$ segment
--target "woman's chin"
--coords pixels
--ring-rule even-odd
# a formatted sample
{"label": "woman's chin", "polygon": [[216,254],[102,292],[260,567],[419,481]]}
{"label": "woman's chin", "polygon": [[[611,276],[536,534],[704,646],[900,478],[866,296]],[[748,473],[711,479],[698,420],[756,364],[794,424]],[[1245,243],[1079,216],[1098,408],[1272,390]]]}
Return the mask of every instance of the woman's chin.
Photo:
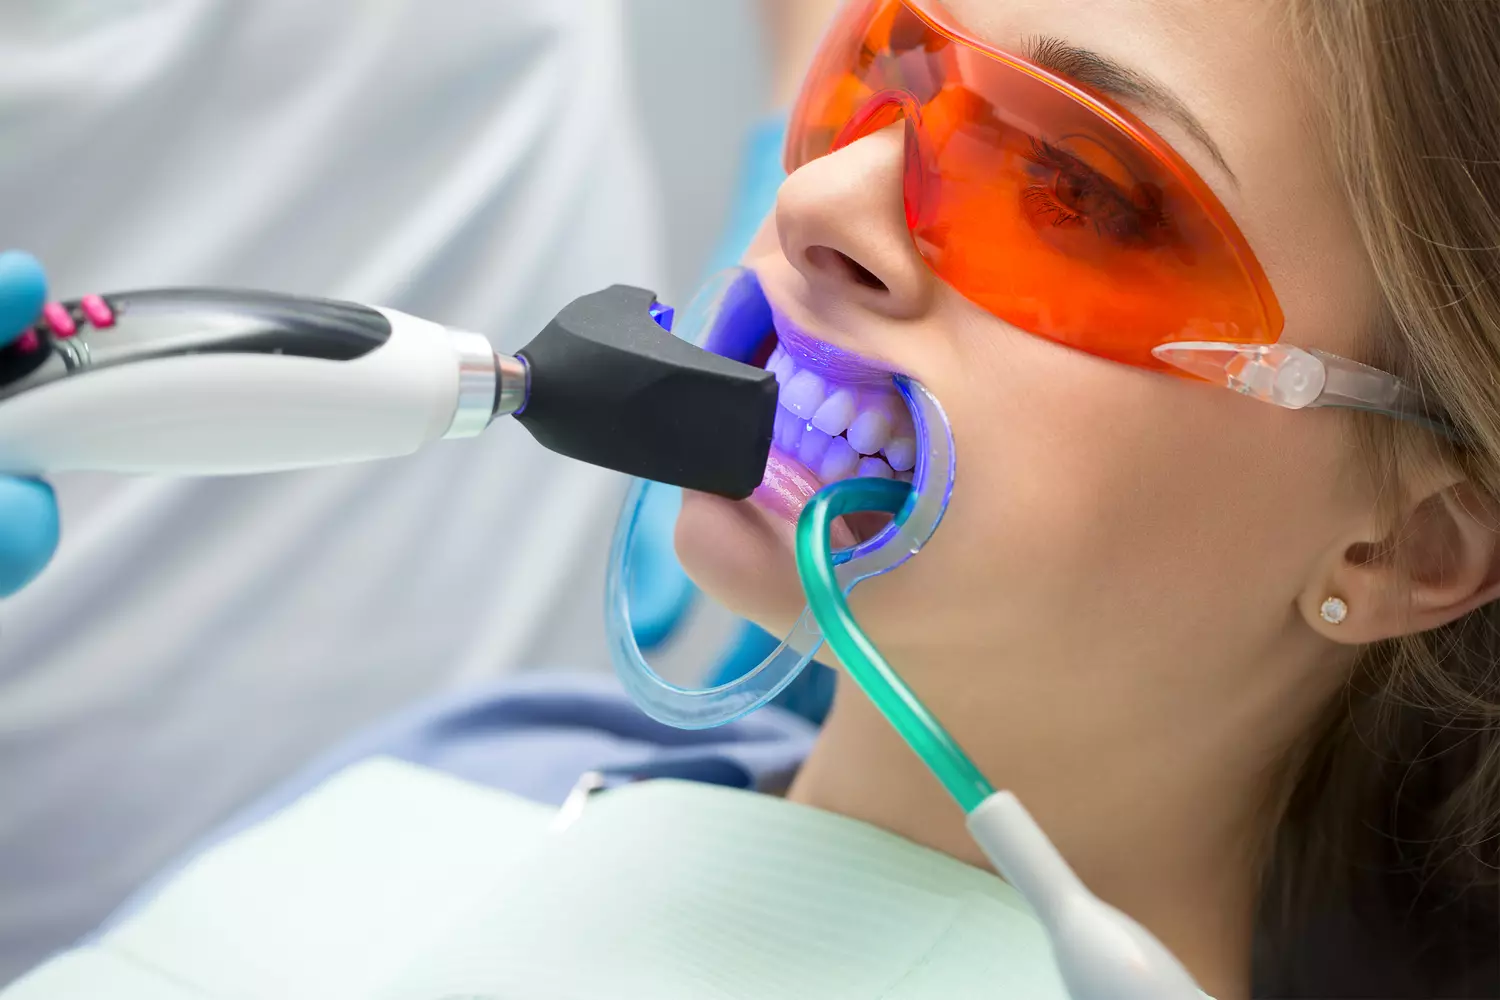
{"label": "woman's chin", "polygon": [[736,502],[705,494],[685,492],[675,531],[675,546],[678,557],[689,577],[705,593],[736,614],[773,631],[785,632],[795,621],[804,604],[793,555],[794,526],[748,501]]}

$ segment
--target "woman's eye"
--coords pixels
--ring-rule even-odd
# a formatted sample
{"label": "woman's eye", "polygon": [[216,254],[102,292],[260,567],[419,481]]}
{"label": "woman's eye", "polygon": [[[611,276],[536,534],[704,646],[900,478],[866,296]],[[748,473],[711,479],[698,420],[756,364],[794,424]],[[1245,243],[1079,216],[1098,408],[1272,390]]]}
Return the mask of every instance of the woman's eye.
{"label": "woman's eye", "polygon": [[1151,249],[1170,242],[1171,236],[1160,190],[1149,184],[1117,181],[1071,153],[1034,137],[1025,156],[1030,182],[1022,188],[1021,196],[1025,213],[1035,228],[1093,233],[1117,249]]}

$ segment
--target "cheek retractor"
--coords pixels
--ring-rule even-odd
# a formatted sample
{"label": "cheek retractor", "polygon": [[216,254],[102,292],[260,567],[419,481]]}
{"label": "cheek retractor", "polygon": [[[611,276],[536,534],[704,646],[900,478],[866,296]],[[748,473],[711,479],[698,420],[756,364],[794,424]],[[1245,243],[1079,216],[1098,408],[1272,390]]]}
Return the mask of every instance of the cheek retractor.
{"label": "cheek retractor", "polygon": [[[820,356],[816,347],[795,353],[797,369],[822,379],[822,396],[814,409],[810,391],[797,403],[817,416],[853,377],[857,394],[886,394],[876,415],[887,424],[859,442],[877,453],[862,455],[848,474],[855,475],[867,459],[886,464],[893,484],[913,491],[914,504],[874,537],[840,554],[839,577],[849,586],[897,568],[926,545],[946,509],[953,482],[952,438],[945,417],[933,398],[915,382],[897,380],[889,373],[866,366],[862,372],[857,358]],[[640,707],[658,721],[683,729],[703,729],[725,724],[768,703],[799,675],[821,647],[824,640],[810,611],[806,610],[773,652],[735,680],[713,687],[692,687],[671,683],[649,664],[637,641],[630,608],[632,554],[643,539],[646,515],[658,486],[638,481],[631,487],[617,528],[607,584],[606,620],[612,656],[623,685]],[[748,361],[774,327],[792,343],[798,334],[774,315],[753,271],[737,267],[714,278],[678,319],[677,330],[706,350],[737,361]],[[815,425],[802,431],[849,444],[850,429],[858,436],[870,428],[854,429],[871,407],[861,410],[856,397],[854,414],[838,437]],[[845,412],[823,415],[823,425],[837,427]],[[777,418],[786,426],[780,410],[791,410],[783,389]],[[907,471],[893,468],[906,463],[902,449],[913,453]],[[836,367],[839,384],[827,377]],[[911,477],[911,488],[897,478]]]}

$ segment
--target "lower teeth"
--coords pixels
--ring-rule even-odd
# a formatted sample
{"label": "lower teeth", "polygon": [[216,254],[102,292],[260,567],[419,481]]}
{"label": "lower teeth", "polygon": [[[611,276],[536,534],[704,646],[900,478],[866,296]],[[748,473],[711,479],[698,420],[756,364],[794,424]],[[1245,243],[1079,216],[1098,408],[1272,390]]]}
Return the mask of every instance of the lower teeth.
{"label": "lower teeth", "polygon": [[[863,478],[911,479],[910,470],[896,470],[886,458],[865,454],[856,449],[845,436],[831,436],[784,408],[778,408],[774,437],[775,444],[782,453],[797,460],[826,483],[856,476]],[[896,457],[899,462],[903,455],[897,447]]]}

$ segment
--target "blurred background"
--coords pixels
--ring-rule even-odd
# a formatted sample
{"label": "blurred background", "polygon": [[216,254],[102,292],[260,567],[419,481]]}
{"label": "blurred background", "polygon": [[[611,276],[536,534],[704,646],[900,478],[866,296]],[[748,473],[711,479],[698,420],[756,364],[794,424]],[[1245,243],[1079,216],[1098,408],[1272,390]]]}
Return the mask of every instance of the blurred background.
{"label": "blurred background", "polygon": [[[677,306],[742,243],[774,184],[776,127],[833,0],[0,0],[0,245],[33,251],[48,268],[55,298],[168,285],[235,285],[372,302],[488,334],[499,349],[518,349],[572,298],[616,282],[646,285]],[[133,894],[319,755],[414,703],[529,673],[610,671],[601,616],[607,553],[624,480],[549,456],[514,428],[499,428],[472,442],[451,442],[402,462],[239,480],[141,481],[70,475],[56,481],[66,527],[58,558],[30,588],[0,604],[0,985],[86,935]],[[1261,972],[1272,996],[1372,996],[1389,987],[1400,955],[1368,944],[1351,913],[1340,912]],[[723,653],[727,631],[688,627],[671,653],[676,661],[707,666]]]}
{"label": "blurred background", "polygon": [[[0,245],[33,251],[48,268],[55,298],[169,284],[239,285],[369,301],[488,333],[499,347],[518,348],[568,299],[616,281],[648,285],[669,303],[685,304],[723,240],[751,126],[779,106],[763,0],[197,0],[0,0]],[[66,531],[58,559],[35,584],[0,609],[0,984],[89,932],[125,897],[249,801],[352,732],[434,693],[534,670],[609,671],[601,614],[606,552],[624,482],[616,476],[556,465],[520,433],[493,433],[476,445],[375,468],[196,483],[128,482],[74,475],[57,481]]]}
{"label": "blurred background", "polygon": [[762,14],[755,0],[629,0],[632,64],[641,100],[644,130],[657,176],[664,192],[665,252],[668,301],[684,301],[696,285],[729,220],[730,202],[741,164],[743,144],[751,124],[772,109],[771,76]]}

